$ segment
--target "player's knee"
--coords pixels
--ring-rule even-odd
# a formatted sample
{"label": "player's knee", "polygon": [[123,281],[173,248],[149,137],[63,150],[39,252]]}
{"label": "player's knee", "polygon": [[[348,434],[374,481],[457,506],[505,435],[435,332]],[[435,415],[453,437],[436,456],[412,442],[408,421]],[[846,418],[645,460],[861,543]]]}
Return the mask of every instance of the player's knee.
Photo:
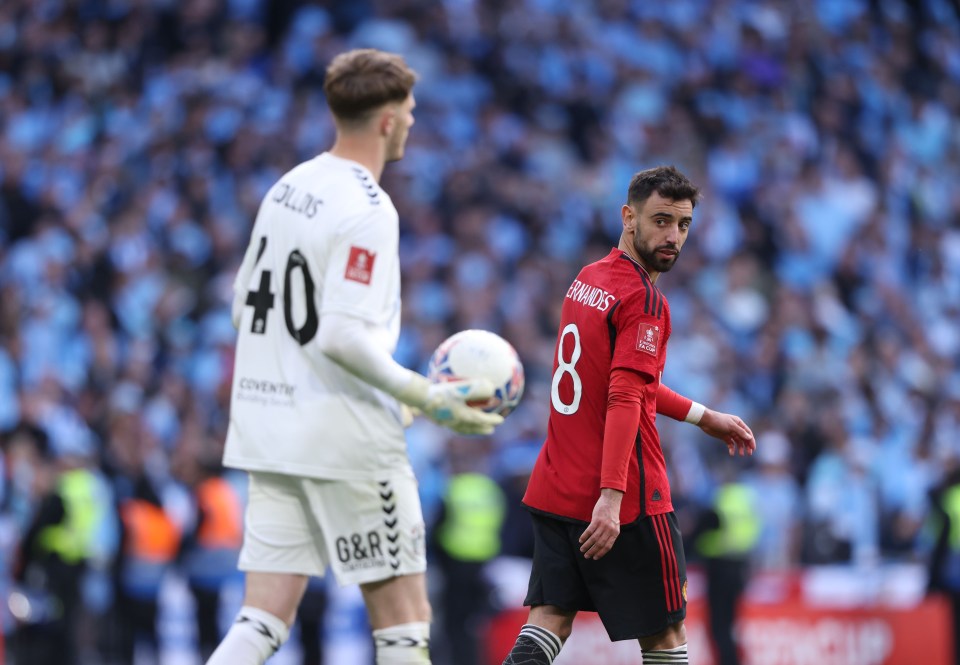
{"label": "player's knee", "polygon": [[[430,665],[429,644],[430,626],[428,622],[412,622],[393,626],[372,631],[376,650],[376,665]],[[429,603],[426,609],[429,613]]]}
{"label": "player's knee", "polygon": [[640,638],[639,641],[641,647],[644,651],[676,648],[681,645],[686,644],[687,640],[684,624],[681,620],[680,622],[669,626],[662,632],[651,636]]}
{"label": "player's knee", "polygon": [[529,617],[529,623],[546,628],[563,642],[567,640],[572,632],[573,624],[576,612],[567,612],[551,606],[542,605],[533,607]]}

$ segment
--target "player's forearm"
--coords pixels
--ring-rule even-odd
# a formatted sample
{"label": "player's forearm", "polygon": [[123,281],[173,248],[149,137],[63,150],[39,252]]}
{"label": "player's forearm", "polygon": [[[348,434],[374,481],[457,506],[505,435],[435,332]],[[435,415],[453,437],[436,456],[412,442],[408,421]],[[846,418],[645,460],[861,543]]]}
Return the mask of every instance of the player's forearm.
{"label": "player's forearm", "polygon": [[664,415],[678,421],[682,421],[686,416],[692,404],[692,400],[677,393],[661,382],[658,388],[657,397],[657,413]]}
{"label": "player's forearm", "polygon": [[419,373],[406,369],[396,362],[381,344],[377,343],[374,327],[362,320],[348,315],[327,312],[322,315],[317,342],[325,355],[345,369],[371,385],[391,395],[404,404],[419,409],[430,419],[461,434],[470,435],[489,435],[504,419],[499,414],[487,413],[469,405],[474,400],[485,401],[494,395],[494,386],[485,379],[464,380],[442,383],[433,383]]}
{"label": "player's forearm", "polygon": [[657,413],[664,415],[678,421],[683,421],[695,424],[699,423],[705,411],[705,406],[677,393],[660,382],[657,394]]}
{"label": "player's forearm", "polygon": [[631,453],[634,447],[642,413],[642,395],[645,382],[642,375],[628,370],[615,369],[611,374],[604,433],[601,467],[601,488],[625,491],[627,483],[627,470]]}
{"label": "player's forearm", "polygon": [[601,488],[606,488],[625,491],[627,483],[627,468],[631,451],[635,443],[641,412],[640,406],[617,400],[614,404],[608,405],[606,417],[601,468]]}
{"label": "player's forearm", "polygon": [[322,352],[329,358],[348,371],[369,384],[387,393],[398,397],[419,375],[397,363],[381,344],[377,343],[368,323],[355,317],[338,313],[327,313],[322,317],[317,342]]}

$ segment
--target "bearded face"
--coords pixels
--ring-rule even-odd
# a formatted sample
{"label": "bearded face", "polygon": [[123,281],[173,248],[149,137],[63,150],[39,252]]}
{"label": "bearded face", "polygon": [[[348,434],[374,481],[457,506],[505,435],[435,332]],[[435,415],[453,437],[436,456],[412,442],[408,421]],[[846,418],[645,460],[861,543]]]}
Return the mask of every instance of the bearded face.
{"label": "bearded face", "polygon": [[644,264],[652,271],[659,272],[667,272],[673,267],[680,253],[680,246],[669,242],[657,244],[655,240],[651,241],[642,237],[640,233],[636,233],[633,240],[634,248]]}
{"label": "bearded face", "polygon": [[678,200],[666,199],[655,191],[649,198],[638,204],[624,206],[622,213],[625,226],[625,239],[630,242],[633,256],[639,261],[652,273],[667,272],[674,266],[687,236],[692,221],[693,203],[690,199]]}

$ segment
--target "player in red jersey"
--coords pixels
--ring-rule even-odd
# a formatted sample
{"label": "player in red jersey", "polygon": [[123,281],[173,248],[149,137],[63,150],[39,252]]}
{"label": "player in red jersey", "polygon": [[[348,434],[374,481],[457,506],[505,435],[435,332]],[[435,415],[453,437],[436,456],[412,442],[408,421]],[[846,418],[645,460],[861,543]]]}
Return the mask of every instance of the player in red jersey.
{"label": "player in red jersey", "polygon": [[623,229],[619,245],[604,258],[583,268],[565,295],[555,354],[548,433],[523,500],[534,516],[535,552],[526,604],[532,608],[529,617],[504,665],[549,665],[558,654],[578,611],[597,611],[612,640],[638,639],[644,663],[688,664],[685,629],[686,589],[685,558],[655,420],[656,412],[697,424],[705,432],[726,442],[730,453],[752,454],[756,444],[751,430],[737,416],[711,411],[660,384],[671,329],[669,305],[655,282],[675,264],[688,234],[700,191],[675,167],[660,167],[637,173],[630,183],[627,202],[621,209]]}

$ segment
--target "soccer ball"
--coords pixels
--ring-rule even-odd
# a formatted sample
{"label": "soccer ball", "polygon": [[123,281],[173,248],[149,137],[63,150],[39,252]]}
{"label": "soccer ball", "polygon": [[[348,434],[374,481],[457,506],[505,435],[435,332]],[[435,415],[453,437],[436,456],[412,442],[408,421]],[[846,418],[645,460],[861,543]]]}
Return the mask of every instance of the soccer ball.
{"label": "soccer ball", "polygon": [[472,405],[505,417],[514,410],[521,398],[525,383],[523,366],[515,350],[510,343],[495,333],[477,329],[469,329],[452,335],[441,343],[431,357],[427,376],[433,382],[454,381],[460,379],[488,379],[495,387],[494,397],[484,402]]}

